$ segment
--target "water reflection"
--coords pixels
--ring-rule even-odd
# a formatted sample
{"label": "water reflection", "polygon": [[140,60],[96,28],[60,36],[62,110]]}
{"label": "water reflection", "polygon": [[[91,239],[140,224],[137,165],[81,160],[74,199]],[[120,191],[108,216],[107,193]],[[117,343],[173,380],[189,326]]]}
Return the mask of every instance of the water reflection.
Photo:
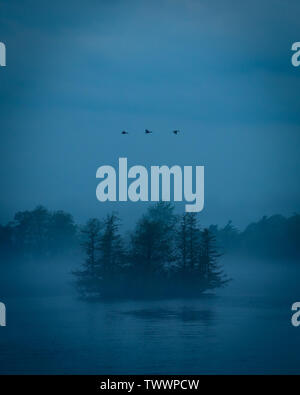
{"label": "water reflection", "polygon": [[163,309],[145,309],[135,310],[123,312],[125,314],[136,318],[150,320],[176,320],[184,322],[200,322],[207,325],[212,324],[214,319],[214,312],[211,310],[194,310],[187,307],[183,307],[183,308],[175,310]]}
{"label": "water reflection", "polygon": [[66,286],[70,268],[65,268],[65,278],[62,266],[56,266],[57,276],[49,278],[48,273],[43,277],[41,267],[31,269],[33,275],[22,276],[18,284],[16,277],[14,285],[21,292],[4,295],[3,300],[7,306],[8,326],[0,329],[0,373],[14,373],[123,374],[145,374],[158,373],[162,374],[233,373],[296,373],[300,362],[300,330],[290,325],[290,309],[292,302],[300,300],[299,285],[300,269],[297,265],[273,264],[238,262],[232,265],[229,261],[228,271],[235,281],[215,295],[205,295],[197,299],[160,300],[87,302],[80,301]]}

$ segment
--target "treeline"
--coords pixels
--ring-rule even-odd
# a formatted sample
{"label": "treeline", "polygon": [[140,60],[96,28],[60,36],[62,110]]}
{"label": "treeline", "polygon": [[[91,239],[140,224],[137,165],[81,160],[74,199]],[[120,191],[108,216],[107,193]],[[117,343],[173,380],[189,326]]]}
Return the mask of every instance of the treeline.
{"label": "treeline", "polygon": [[[75,223],[71,214],[63,211],[50,211],[41,205],[32,210],[22,211],[15,214],[14,219],[5,225],[0,225],[0,257],[6,256],[37,257],[53,256],[62,254],[78,252],[82,249],[82,239],[81,226]],[[226,255],[234,253],[242,256],[251,256],[260,258],[283,259],[290,259],[297,260],[300,256],[300,214],[295,214],[287,218],[277,215],[263,218],[257,222],[249,224],[244,231],[238,230],[230,220],[224,228],[212,224],[207,230],[216,238],[216,243]],[[177,217],[176,226],[181,222]]]}
{"label": "treeline", "polygon": [[63,211],[57,211],[51,212],[42,206],[38,206],[34,210],[18,212],[14,215],[14,220],[3,226],[0,225],[0,252],[2,256],[41,257],[58,255],[73,251],[79,243],[78,234],[78,228],[75,224],[72,215]]}
{"label": "treeline", "polygon": [[290,217],[286,218],[280,215],[274,215],[270,217],[265,216],[257,222],[249,224],[243,232],[239,231],[230,220],[225,227],[221,228],[213,224],[209,228],[210,232],[213,233],[216,238],[218,245],[222,246],[224,252],[229,253],[234,253],[243,256],[281,260],[283,259],[296,260],[300,258],[300,214],[294,214]]}
{"label": "treeline", "polygon": [[82,269],[74,272],[77,287],[81,295],[85,297],[92,297],[96,296],[109,297],[125,295],[134,297],[151,296],[172,296],[195,295],[199,294],[205,290],[220,287],[227,281],[217,261],[220,256],[215,243],[215,236],[207,229],[201,230],[197,222],[197,215],[192,213],[186,213],[180,216],[174,214],[174,208],[171,204],[161,202],[149,208],[147,212],[137,223],[134,230],[125,239],[121,236],[119,228],[120,221],[116,214],[110,214],[102,221],[96,218],[90,219],[81,230],[82,240],[82,246],[86,254]]}

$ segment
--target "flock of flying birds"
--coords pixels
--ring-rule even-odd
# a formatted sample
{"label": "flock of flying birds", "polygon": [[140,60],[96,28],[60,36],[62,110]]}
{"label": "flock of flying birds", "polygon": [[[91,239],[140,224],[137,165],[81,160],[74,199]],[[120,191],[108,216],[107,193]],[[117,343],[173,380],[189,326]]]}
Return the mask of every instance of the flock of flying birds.
{"label": "flock of flying birds", "polygon": [[[152,134],[153,132],[147,129],[145,129],[145,134]],[[178,130],[173,130],[173,134],[174,134],[176,135],[180,133],[180,131]],[[123,135],[130,134],[126,131],[124,130],[120,133]]]}

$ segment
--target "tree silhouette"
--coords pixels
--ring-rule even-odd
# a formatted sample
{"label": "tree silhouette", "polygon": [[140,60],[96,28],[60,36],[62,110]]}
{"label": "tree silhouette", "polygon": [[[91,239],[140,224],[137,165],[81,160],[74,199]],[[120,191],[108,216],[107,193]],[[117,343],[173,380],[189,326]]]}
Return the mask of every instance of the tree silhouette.
{"label": "tree silhouette", "polygon": [[185,273],[192,273],[196,268],[198,264],[199,259],[200,243],[200,230],[198,224],[197,215],[194,213],[186,213],[182,215],[178,230],[177,231],[177,249],[178,253],[177,256],[179,259],[178,265],[179,269]]}
{"label": "tree silhouette", "polygon": [[86,259],[85,263],[87,270],[91,273],[96,273],[97,259],[96,253],[99,248],[100,233],[102,226],[101,222],[98,219],[94,218],[87,221],[86,225],[80,230],[83,236],[81,245],[83,246],[86,253]]}
{"label": "tree silhouette", "polygon": [[177,238],[177,248],[178,254],[177,252],[178,267],[184,274],[187,273],[188,267],[188,228],[187,213],[186,213],[182,215],[178,230],[176,240]]}
{"label": "tree silhouette", "polygon": [[161,202],[148,209],[148,211],[137,224],[136,228],[131,237],[131,256],[132,262],[137,271],[147,274],[147,276],[151,276],[157,273],[161,273],[174,259],[174,236],[176,220],[176,217],[173,212],[174,208],[170,203]]}
{"label": "tree silhouette", "polygon": [[187,213],[187,224],[188,246],[188,266],[190,270],[190,271],[194,271],[198,263],[198,259],[200,247],[200,231],[198,227],[197,219],[197,215],[194,213]]}
{"label": "tree silhouette", "polygon": [[200,270],[206,282],[208,288],[215,288],[225,284],[227,281],[224,277],[223,272],[220,268],[218,261],[218,259],[221,255],[218,251],[216,247],[216,239],[214,235],[208,230],[210,229],[205,228],[202,233],[200,260],[199,264]]}
{"label": "tree silhouette", "polygon": [[113,277],[117,272],[121,270],[122,266],[125,262],[125,253],[123,241],[121,236],[119,233],[119,223],[120,221],[118,217],[115,213],[111,213],[113,214],[108,215],[104,221],[104,227],[103,232],[99,240],[99,245],[100,257],[98,261],[99,265],[101,269],[102,276],[106,279]]}
{"label": "tree silhouette", "polygon": [[228,253],[272,259],[298,259],[300,255],[300,215],[296,213],[288,218],[278,215],[269,216],[248,225],[244,231],[238,231],[230,220],[223,228],[213,225],[201,231],[196,213],[186,213],[181,216],[174,215],[174,206],[167,202],[160,202],[149,207],[145,214],[138,220],[134,229],[125,242],[120,233],[120,220],[115,213],[110,214],[102,221],[95,218],[90,220],[81,228],[75,225],[72,215],[63,211],[51,211],[40,205],[34,209],[16,213],[13,222],[0,226],[0,253],[2,262],[9,261],[9,257],[23,257],[35,258],[48,257],[74,251],[78,253],[79,239],[85,255],[82,268],[74,272],[79,291],[86,297],[93,295],[138,297],[145,296],[195,296],[208,289],[223,286],[227,281],[219,265],[220,248]]}
{"label": "tree silhouette", "polygon": [[48,226],[50,217],[50,213],[45,207],[41,206],[37,206],[33,211],[28,211],[20,212],[16,213],[14,219],[14,223],[16,239],[16,244],[18,249],[23,251],[30,256],[35,255],[40,255],[44,253],[48,252]]}
{"label": "tree silhouette", "polygon": [[99,244],[100,234],[102,227],[101,223],[97,218],[93,218],[88,220],[86,224],[81,229],[81,245],[83,248],[86,256],[83,265],[83,269],[72,272],[76,277],[76,284],[80,294],[85,297],[91,294],[98,294],[99,290],[100,272],[98,265],[98,261],[97,252],[99,248]]}

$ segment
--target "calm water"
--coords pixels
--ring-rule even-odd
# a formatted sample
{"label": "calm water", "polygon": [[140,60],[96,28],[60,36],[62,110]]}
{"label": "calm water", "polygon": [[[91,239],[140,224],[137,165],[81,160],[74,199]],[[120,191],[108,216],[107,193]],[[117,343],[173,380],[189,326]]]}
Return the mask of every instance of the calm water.
{"label": "calm water", "polygon": [[225,264],[226,270],[234,279],[227,288],[199,299],[128,302],[87,303],[77,300],[68,281],[70,268],[68,264],[57,263],[22,266],[9,271],[1,269],[2,287],[0,291],[0,301],[5,302],[7,309],[7,327],[0,329],[0,373],[50,373],[69,374],[92,373],[96,374],[115,373],[125,374],[142,373],[191,373],[300,373],[300,328],[291,327],[291,303],[300,301],[299,270],[297,263],[277,263],[229,260]]}

